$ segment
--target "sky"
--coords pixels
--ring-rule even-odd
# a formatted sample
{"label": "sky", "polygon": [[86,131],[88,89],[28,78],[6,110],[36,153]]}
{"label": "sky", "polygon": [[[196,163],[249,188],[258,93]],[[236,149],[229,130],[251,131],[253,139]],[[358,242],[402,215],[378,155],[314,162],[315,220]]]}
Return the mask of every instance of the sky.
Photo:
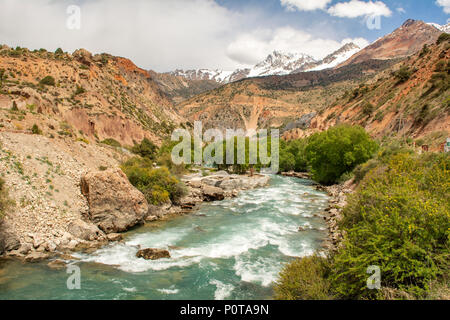
{"label": "sky", "polygon": [[443,24],[450,22],[450,0],[125,0],[0,0],[0,43],[13,47],[19,46],[34,49],[44,48],[53,51],[60,47],[65,51],[71,52],[82,47],[93,53],[108,53],[129,58],[142,68],[163,72],[179,69],[191,69],[202,68],[232,70],[251,66],[261,61],[274,50],[309,54],[319,60],[351,40],[361,46],[365,46],[399,27],[408,18]]}

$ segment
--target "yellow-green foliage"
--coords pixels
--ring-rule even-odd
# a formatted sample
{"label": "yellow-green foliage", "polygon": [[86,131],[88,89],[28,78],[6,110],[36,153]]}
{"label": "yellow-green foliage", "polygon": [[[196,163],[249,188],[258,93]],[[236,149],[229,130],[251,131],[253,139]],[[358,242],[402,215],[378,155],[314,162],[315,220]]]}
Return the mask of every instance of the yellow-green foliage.
{"label": "yellow-green foliage", "polygon": [[152,169],[152,161],[147,158],[134,157],[126,162],[121,167],[124,172],[127,176],[131,184],[143,193],[150,204],[159,205],[171,201],[176,203],[185,193],[184,185],[178,181],[176,177],[171,174],[168,169],[164,167],[156,169]]}
{"label": "yellow-green foliage", "polygon": [[343,247],[334,258],[331,280],[334,292],[341,298],[380,298],[375,290],[368,290],[366,286],[367,268],[372,265],[380,266],[383,287],[397,289],[420,298],[427,294],[431,282],[449,272],[450,214],[450,157],[446,155],[429,155],[421,156],[406,154],[396,154],[386,164],[382,164],[371,170],[363,180],[357,192],[349,200],[349,204],[344,210],[344,216],[341,227],[347,232]]}
{"label": "yellow-green foliage", "polygon": [[291,263],[286,265],[282,271],[275,287],[275,299],[280,300],[327,300],[331,298],[329,292],[330,288],[329,281],[326,279],[329,272],[327,259],[313,256],[295,260]]}

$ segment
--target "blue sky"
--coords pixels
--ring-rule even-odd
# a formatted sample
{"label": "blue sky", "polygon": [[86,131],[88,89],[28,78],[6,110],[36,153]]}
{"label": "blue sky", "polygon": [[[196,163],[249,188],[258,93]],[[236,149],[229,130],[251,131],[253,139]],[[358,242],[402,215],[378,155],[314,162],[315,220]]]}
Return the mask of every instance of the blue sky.
{"label": "blue sky", "polygon": [[[59,47],[71,52],[78,48],[85,48],[94,53],[106,52],[129,58],[141,67],[162,72],[176,69],[203,68],[233,70],[234,68],[251,66],[263,59],[274,50],[306,53],[320,59],[350,41],[364,46],[393,31],[409,18],[442,24],[448,23],[450,9],[450,0],[126,0],[0,0],[0,42],[12,46],[21,46],[33,49],[46,48],[52,51]],[[67,28],[67,20],[74,17],[66,10],[73,3],[80,8],[80,28]],[[380,17],[379,29],[367,26],[367,20],[375,15]]]}

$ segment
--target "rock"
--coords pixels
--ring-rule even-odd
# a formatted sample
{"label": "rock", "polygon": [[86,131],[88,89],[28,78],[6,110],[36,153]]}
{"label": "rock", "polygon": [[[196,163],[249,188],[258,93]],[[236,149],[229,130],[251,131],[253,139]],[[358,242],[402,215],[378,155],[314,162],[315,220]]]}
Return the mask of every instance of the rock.
{"label": "rock", "polygon": [[64,261],[60,260],[56,260],[52,261],[47,264],[49,268],[57,270],[60,270],[66,268],[66,263]]}
{"label": "rock", "polygon": [[144,195],[130,184],[125,174],[119,169],[112,169],[105,171],[88,173],[81,178],[81,190],[83,195],[87,198],[89,206],[89,215],[91,220],[103,231],[108,234],[111,233],[123,232],[136,225],[142,223],[148,214],[149,207]]}
{"label": "rock", "polygon": [[70,250],[75,250],[79,243],[77,240],[72,240],[68,243],[67,248]]}
{"label": "rock", "polygon": [[81,220],[76,220],[72,222],[71,222],[68,227],[68,232],[73,236],[76,238],[88,241],[93,241],[99,238],[101,232],[98,228],[98,227],[92,224],[89,224]]}
{"label": "rock", "polygon": [[25,261],[28,262],[36,262],[44,260],[49,258],[49,255],[44,253],[36,252],[32,252],[25,257]]}
{"label": "rock", "polygon": [[107,237],[108,241],[114,242],[118,241],[122,241],[123,239],[123,235],[121,234],[115,233],[111,233],[113,234],[108,234]]}
{"label": "rock", "polygon": [[20,248],[21,244],[20,240],[14,235],[9,233],[4,233],[0,239],[0,254],[3,252],[7,252],[16,250]]}
{"label": "rock", "polygon": [[18,252],[24,255],[28,254],[32,249],[32,245],[30,244],[26,243],[22,245],[18,250]]}
{"label": "rock", "polygon": [[205,185],[202,188],[203,194],[207,201],[220,201],[225,199],[223,198],[225,198],[223,189],[216,187]]}
{"label": "rock", "polygon": [[41,238],[37,236],[35,236],[33,242],[33,247],[36,249],[40,247],[44,242],[45,241]]}
{"label": "rock", "polygon": [[143,258],[147,260],[156,260],[165,258],[169,258],[171,257],[169,252],[167,250],[155,249],[142,249],[137,252],[136,257],[141,258]]}

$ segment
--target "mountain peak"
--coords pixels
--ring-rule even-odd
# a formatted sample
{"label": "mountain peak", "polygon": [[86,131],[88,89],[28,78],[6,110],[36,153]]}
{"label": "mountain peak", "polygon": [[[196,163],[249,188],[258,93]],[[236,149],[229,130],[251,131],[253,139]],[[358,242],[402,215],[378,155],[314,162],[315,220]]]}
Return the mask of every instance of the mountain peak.
{"label": "mountain peak", "polygon": [[421,21],[418,21],[420,20],[409,19],[407,20],[403,23],[402,27],[408,27],[413,25]]}

